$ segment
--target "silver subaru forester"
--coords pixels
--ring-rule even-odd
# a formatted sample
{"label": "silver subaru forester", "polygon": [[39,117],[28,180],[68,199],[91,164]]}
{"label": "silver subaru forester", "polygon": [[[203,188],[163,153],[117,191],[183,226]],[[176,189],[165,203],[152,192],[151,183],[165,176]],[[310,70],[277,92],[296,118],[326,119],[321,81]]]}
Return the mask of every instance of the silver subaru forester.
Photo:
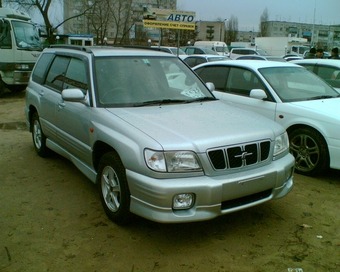
{"label": "silver subaru forester", "polygon": [[288,137],[283,127],[270,120],[255,114],[218,101],[212,94],[213,84],[204,84],[191,69],[176,56],[148,49],[104,47],[53,46],[44,50],[34,68],[26,92],[26,104],[25,111],[28,129],[31,133],[36,152],[44,158],[51,150],[69,159],[85,176],[98,185],[103,206],[108,217],[117,224],[124,224],[130,221],[134,214],[156,222],[173,223],[207,220],[225,214],[243,209],[285,196],[293,187],[294,158],[289,152]]}

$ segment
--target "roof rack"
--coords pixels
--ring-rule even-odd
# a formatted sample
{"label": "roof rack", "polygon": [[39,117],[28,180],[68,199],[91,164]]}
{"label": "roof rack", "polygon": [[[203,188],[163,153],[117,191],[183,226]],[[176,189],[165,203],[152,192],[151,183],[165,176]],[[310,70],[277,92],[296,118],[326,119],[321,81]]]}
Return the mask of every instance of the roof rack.
{"label": "roof rack", "polygon": [[49,48],[60,48],[71,49],[80,51],[84,51],[88,53],[91,53],[92,51],[90,47],[84,46],[73,45],[65,44],[52,44],[54,45],[50,45]]}

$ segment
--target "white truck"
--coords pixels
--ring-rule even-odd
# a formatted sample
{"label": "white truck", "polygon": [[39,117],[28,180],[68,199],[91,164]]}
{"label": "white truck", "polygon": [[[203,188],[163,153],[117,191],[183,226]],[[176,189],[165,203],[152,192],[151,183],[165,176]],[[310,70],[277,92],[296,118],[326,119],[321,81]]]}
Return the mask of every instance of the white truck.
{"label": "white truck", "polygon": [[11,91],[19,92],[24,90],[28,83],[31,72],[35,63],[43,48],[42,44],[40,40],[38,28],[35,25],[28,14],[7,8],[0,8],[0,95],[4,92],[6,88]]}
{"label": "white truck", "polygon": [[218,53],[220,55],[228,55],[228,48],[226,43],[225,42],[217,41],[196,41],[194,44],[194,46],[198,47],[211,49]]}
{"label": "white truck", "polygon": [[278,56],[282,56],[288,54],[295,53],[302,56],[305,51],[310,49],[310,48],[307,44],[307,39],[303,38],[295,37],[256,37],[255,39],[255,43],[257,47],[262,49],[266,51],[269,55]]}

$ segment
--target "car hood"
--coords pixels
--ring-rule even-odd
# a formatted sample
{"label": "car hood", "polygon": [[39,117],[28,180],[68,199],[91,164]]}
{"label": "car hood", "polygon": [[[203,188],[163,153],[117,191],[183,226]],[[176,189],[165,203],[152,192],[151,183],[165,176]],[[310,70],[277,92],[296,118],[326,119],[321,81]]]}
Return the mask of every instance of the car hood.
{"label": "car hood", "polygon": [[205,151],[208,148],[246,142],[268,139],[274,140],[277,135],[285,131],[282,126],[262,116],[223,103],[218,101],[211,101],[209,102],[145,107],[133,108],[120,108],[108,109],[108,111],[136,128],[155,140],[165,149],[179,148]]}
{"label": "car hood", "polygon": [[331,98],[327,99],[323,99],[306,101],[296,102],[292,102],[293,105],[301,108],[306,109],[310,112],[315,112],[317,116],[318,115],[322,115],[331,117],[340,120],[340,113],[339,109],[340,103],[340,98]]}

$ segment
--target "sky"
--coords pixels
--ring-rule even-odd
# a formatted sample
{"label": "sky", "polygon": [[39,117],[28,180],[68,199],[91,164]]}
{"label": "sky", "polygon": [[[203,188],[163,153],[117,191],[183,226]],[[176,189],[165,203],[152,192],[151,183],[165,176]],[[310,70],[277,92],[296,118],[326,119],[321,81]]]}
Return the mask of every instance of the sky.
{"label": "sky", "polygon": [[292,22],[313,24],[315,11],[315,24],[322,24],[326,25],[335,24],[340,24],[340,0],[254,0],[177,0],[177,10],[192,11],[196,13],[196,20],[208,21],[212,21],[219,18],[223,20],[228,19],[232,16],[237,17],[238,21],[238,31],[258,31],[261,16],[267,7],[268,15],[270,21],[287,21]]}

